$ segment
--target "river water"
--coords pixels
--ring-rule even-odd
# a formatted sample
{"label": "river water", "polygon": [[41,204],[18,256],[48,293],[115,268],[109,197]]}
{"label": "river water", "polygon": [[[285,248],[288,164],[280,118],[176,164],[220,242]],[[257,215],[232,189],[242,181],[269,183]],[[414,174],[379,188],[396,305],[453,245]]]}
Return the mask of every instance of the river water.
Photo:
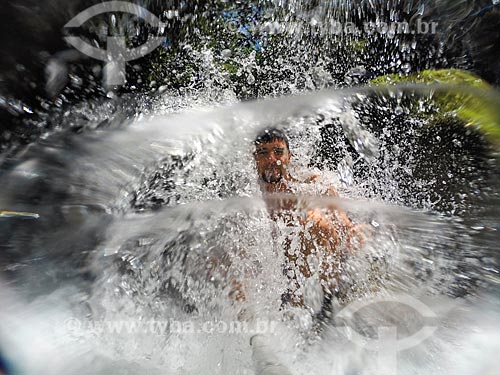
{"label": "river water", "polygon": [[[2,249],[0,344],[5,373],[124,374],[142,373],[159,374],[360,374],[389,373],[408,374],[493,374],[500,345],[500,316],[498,252],[498,155],[496,147],[474,138],[476,149],[461,134],[451,132],[449,140],[406,110],[404,101],[396,101],[398,109],[408,115],[399,127],[377,126],[377,117],[370,118],[370,97],[387,97],[387,110],[391,112],[391,98],[409,97],[420,103],[452,88],[411,86],[379,89],[330,90],[284,98],[211,107],[187,97],[161,97],[147,116],[85,134],[59,132],[45,138],[4,163],[1,179],[0,207],[5,210],[0,218]],[[345,261],[338,293],[321,317],[321,289],[311,280],[304,287],[305,309],[280,305],[289,279],[283,274],[284,238],[297,236],[296,229],[271,222],[258,185],[252,154],[254,136],[267,125],[286,129],[293,154],[291,172],[296,176],[320,173],[319,187],[336,186],[341,198],[319,198],[303,193],[304,206],[320,208],[333,204],[347,213],[353,222],[369,227],[369,240]],[[234,275],[244,279],[247,300],[239,303],[228,297]],[[380,327],[394,327],[393,352],[383,350]],[[430,149],[420,145],[423,130],[431,133]],[[244,322],[249,326],[237,333],[228,328]],[[500,103],[494,94],[487,94],[483,103]],[[91,110],[104,113],[112,99]],[[414,335],[430,326],[430,334],[421,339]],[[404,337],[415,338],[403,349]],[[328,138],[323,129],[333,129]]]}

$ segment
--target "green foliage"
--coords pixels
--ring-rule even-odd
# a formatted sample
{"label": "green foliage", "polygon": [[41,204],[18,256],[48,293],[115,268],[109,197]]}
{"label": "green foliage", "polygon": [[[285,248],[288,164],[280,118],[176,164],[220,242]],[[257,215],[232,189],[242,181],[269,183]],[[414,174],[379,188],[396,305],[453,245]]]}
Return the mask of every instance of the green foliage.
{"label": "green foliage", "polygon": [[165,20],[169,26],[169,46],[151,54],[148,61],[143,64],[145,72],[143,81],[145,87],[164,86],[172,90],[197,89],[204,86],[218,85],[222,88],[229,88],[240,99],[251,99],[270,96],[293,94],[306,90],[337,86],[362,84],[367,81],[363,74],[355,73],[353,77],[346,77],[352,68],[359,67],[363,71],[370,41],[363,36],[323,34],[311,25],[310,20],[301,18],[298,14],[291,14],[287,7],[278,5],[271,0],[250,1],[237,3],[218,0],[197,1],[197,7],[179,12],[179,16],[172,20]]}
{"label": "green foliage", "polygon": [[393,74],[378,77],[371,80],[371,83],[376,84],[395,84],[408,82],[415,83],[423,83],[430,84],[434,83],[449,84],[458,84],[471,86],[485,89],[489,89],[490,87],[486,82],[472,73],[466,71],[455,69],[444,69],[440,70],[426,70],[418,73],[414,73],[409,75]]}
{"label": "green foliage", "polygon": [[492,144],[500,145],[500,108],[498,104],[498,95],[490,85],[480,78],[470,72],[454,69],[444,69],[442,70],[428,70],[418,73],[407,75],[392,74],[375,78],[370,83],[377,85],[392,85],[404,83],[435,84],[457,85],[456,90],[452,87],[445,90],[437,91],[430,101],[432,110],[422,112],[422,107],[416,104],[410,108],[414,114],[429,119],[432,124],[440,123],[440,117],[455,116],[464,122],[466,126],[471,126],[479,130]]}

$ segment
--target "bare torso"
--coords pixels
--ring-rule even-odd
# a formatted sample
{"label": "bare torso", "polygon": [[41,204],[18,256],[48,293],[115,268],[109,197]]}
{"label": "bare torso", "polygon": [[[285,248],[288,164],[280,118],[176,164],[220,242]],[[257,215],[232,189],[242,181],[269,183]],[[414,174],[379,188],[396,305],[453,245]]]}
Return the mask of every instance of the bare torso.
{"label": "bare torso", "polygon": [[[291,185],[285,183],[278,185],[273,185],[273,191],[264,191],[264,199],[272,220],[277,223],[281,223],[288,227],[293,227],[292,234],[284,238],[279,245],[284,252],[284,262],[283,269],[290,282],[288,290],[281,298],[284,303],[296,306],[304,306],[303,290],[306,282],[312,278],[320,283],[324,295],[332,295],[338,287],[343,264],[346,258],[352,250],[354,243],[362,244],[365,240],[358,226],[354,226],[342,211],[331,207],[327,209],[300,209],[301,205]],[[233,300],[240,301],[245,301],[244,282],[238,279],[232,279],[230,295]],[[322,195],[337,197],[338,195],[332,186],[324,191]],[[302,183],[313,183],[316,178],[312,178]],[[274,193],[288,194],[284,199]],[[275,231],[275,237],[279,237]]]}
{"label": "bare torso", "polygon": [[[326,210],[315,209],[301,210],[296,199],[277,199],[272,195],[268,195],[265,199],[272,218],[275,222],[280,222],[289,227],[296,227],[296,230],[281,243],[285,257],[284,271],[290,280],[290,288],[283,298],[284,302],[299,305],[303,305],[303,287],[307,279],[314,278],[320,283],[324,294],[331,294],[337,288],[342,264],[349,246],[349,238],[352,225],[350,221],[340,210]],[[280,192],[294,194],[293,186],[289,185]],[[333,196],[337,196],[334,189],[330,188],[323,194]],[[304,183],[313,183],[316,178],[312,178]]]}

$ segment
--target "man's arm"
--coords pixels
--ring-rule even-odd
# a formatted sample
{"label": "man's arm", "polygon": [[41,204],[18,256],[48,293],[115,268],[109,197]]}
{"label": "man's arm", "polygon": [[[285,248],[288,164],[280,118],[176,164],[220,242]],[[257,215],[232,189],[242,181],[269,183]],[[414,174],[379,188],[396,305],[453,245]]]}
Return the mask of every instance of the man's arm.
{"label": "man's arm", "polygon": [[[360,224],[354,225],[344,212],[333,206],[329,206],[329,210],[334,212],[339,221],[346,229],[346,236],[347,250],[352,250],[353,247],[358,248],[364,246],[367,237],[366,228],[366,224]],[[331,197],[339,197],[337,190],[333,186],[329,186],[324,195]]]}
{"label": "man's arm", "polygon": [[230,281],[230,287],[229,296],[233,301],[240,302],[244,302],[246,301],[246,297],[244,291],[243,283],[239,280],[235,278]]}
{"label": "man's arm", "polygon": [[[232,274],[232,269],[231,267],[235,259],[229,256],[229,254],[219,254],[210,254],[207,260],[207,279],[215,277],[216,279],[223,280],[228,283],[228,296],[232,301],[239,302],[244,302],[246,299],[244,291],[243,281],[238,277]],[[238,255],[243,258],[246,254],[244,252]]]}

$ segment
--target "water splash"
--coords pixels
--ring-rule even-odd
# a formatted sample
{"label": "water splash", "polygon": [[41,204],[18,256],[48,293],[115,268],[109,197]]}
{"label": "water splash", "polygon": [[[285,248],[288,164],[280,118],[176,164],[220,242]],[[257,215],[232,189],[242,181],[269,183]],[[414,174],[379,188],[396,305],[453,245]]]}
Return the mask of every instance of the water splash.
{"label": "water splash", "polygon": [[[351,164],[351,182],[339,188],[341,194],[356,200],[302,198],[307,206],[319,208],[333,204],[347,212],[355,222],[368,224],[374,230],[373,240],[345,264],[342,293],[338,294],[338,305],[379,292],[400,291],[417,296],[436,296],[428,305],[440,313],[442,333],[420,349],[414,358],[402,357],[403,371],[416,372],[426,362],[426,371],[437,373],[454,369],[454,353],[436,355],[436,349],[462,342],[459,333],[472,328],[485,316],[476,336],[481,345],[495,347],[485,332],[499,328],[492,320],[498,313],[496,304],[487,304],[485,296],[499,284],[495,250],[495,214],[461,218],[400,207],[405,191],[390,183],[394,171],[409,169],[410,158],[395,159],[384,154],[405,142],[388,143],[393,133],[383,134],[366,129],[350,112],[365,116],[357,107],[345,107],[344,102],[372,94],[371,90],[331,91],[271,101],[238,104],[226,108],[149,117],[115,130],[105,130],[84,136],[55,136],[26,150],[3,174],[1,204],[13,211],[38,213],[39,219],[28,222],[4,217],[5,271],[10,287],[19,290],[16,297],[6,297],[4,327],[19,326],[18,312],[27,310],[27,331],[47,330],[45,315],[60,328],[68,318],[76,318],[88,329],[68,334],[66,329],[51,331],[49,353],[66,346],[59,363],[39,361],[40,347],[23,348],[18,339],[9,344],[8,355],[17,367],[59,369],[76,373],[86,364],[102,374],[112,368],[136,368],[153,372],[192,374],[210,366],[214,373],[254,373],[249,343],[250,335],[166,333],[162,335],[127,332],[108,334],[96,323],[132,321],[144,322],[176,320],[182,322],[237,321],[246,315],[268,318],[279,323],[274,347],[278,361],[296,373],[340,373],[373,369],[370,355],[340,339],[337,331],[329,332],[328,318],[319,338],[313,307],[319,304],[314,285],[308,287],[310,309],[280,308],[280,295],[287,289],[287,278],[282,271],[283,241],[294,234],[293,229],[278,226],[279,236],[271,236],[273,224],[260,197],[251,154],[252,137],[263,127],[273,124],[287,128],[295,157],[292,173],[306,176],[316,159],[315,151],[324,125],[337,123],[342,135],[344,127],[348,134],[338,151],[343,161],[354,151],[356,163],[367,159],[377,173],[356,177],[355,161]],[[231,276],[249,274],[247,302],[240,305],[231,303]],[[320,190],[343,178],[332,163],[314,188]],[[394,318],[389,308],[377,312],[411,331],[409,312]],[[464,300],[463,308],[439,309],[450,296],[461,296],[477,295]],[[418,88],[409,92],[424,96],[435,94],[436,88]],[[374,187],[385,188],[375,200],[372,194]],[[22,351],[29,360],[24,365],[17,359]],[[26,302],[19,298],[36,299],[42,304]],[[473,305],[485,306],[482,316]],[[389,92],[406,92],[404,88],[391,88]],[[382,201],[399,202],[400,206],[389,205]],[[474,363],[465,363],[474,374]]]}

